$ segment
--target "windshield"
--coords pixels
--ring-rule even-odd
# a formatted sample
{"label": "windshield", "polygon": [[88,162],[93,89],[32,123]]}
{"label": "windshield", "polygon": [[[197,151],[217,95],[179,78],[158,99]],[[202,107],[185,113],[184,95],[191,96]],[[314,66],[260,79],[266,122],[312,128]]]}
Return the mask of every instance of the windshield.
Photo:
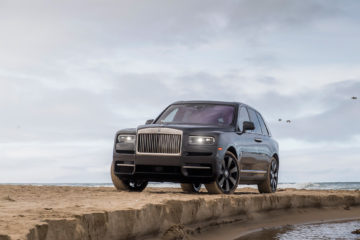
{"label": "windshield", "polygon": [[170,106],[158,119],[155,123],[169,123],[192,124],[214,125],[229,126],[233,122],[234,116],[235,107],[230,105],[203,104],[181,104]]}

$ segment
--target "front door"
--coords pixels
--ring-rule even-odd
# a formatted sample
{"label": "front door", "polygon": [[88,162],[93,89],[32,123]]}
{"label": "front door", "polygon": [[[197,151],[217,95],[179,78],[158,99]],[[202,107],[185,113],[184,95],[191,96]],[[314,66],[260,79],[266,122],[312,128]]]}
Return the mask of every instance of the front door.
{"label": "front door", "polygon": [[253,160],[252,164],[248,166],[244,166],[244,168],[242,171],[246,176],[257,177],[262,178],[267,172],[268,161],[266,156],[267,150],[267,137],[263,134],[261,125],[256,112],[252,109],[248,107],[249,118],[250,116],[250,121],[254,123],[255,129],[248,133],[251,133],[252,150]]}
{"label": "front door", "polygon": [[243,132],[243,121],[251,121],[246,107],[242,107],[239,109],[238,124],[238,133],[237,150],[239,154],[240,166],[240,178],[243,180],[250,180],[254,175],[253,169],[256,169],[257,167],[258,151],[259,153],[258,144],[254,140],[255,134],[251,131]]}

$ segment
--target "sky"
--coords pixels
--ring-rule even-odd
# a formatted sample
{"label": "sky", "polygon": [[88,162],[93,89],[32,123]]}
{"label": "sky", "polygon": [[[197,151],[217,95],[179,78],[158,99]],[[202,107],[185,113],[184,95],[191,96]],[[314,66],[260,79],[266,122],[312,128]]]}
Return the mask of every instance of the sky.
{"label": "sky", "polygon": [[[262,113],[280,147],[280,182],[360,181],[360,26],[360,2],[356,0],[317,0],[307,1],[285,0],[228,0],[222,1],[204,0],[186,1],[148,0],[133,1],[129,0],[52,0],[1,0],[0,8],[0,183],[31,183],[110,182],[109,170],[112,159],[113,140],[117,130],[141,125],[148,119],[154,118],[168,105],[177,100],[215,100],[243,102],[252,106]],[[358,96],[358,100],[352,100],[351,96]]]}

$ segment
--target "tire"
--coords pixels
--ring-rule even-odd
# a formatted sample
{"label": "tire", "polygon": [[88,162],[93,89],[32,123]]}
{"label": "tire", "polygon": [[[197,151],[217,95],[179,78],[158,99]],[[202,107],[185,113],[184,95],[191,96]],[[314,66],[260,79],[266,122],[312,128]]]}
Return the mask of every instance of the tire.
{"label": "tire", "polygon": [[278,161],[274,158],[272,158],[268,168],[266,180],[259,184],[258,185],[258,189],[260,193],[275,193],[277,188],[278,182],[278,176],[279,166]]}
{"label": "tire", "polygon": [[114,164],[112,164],[111,167],[111,178],[115,188],[119,191],[130,191],[139,192],[143,191],[146,187],[148,183],[147,181],[138,181],[122,180],[117,176],[115,175],[114,168]]}
{"label": "tire", "polygon": [[181,187],[184,192],[189,193],[199,193],[201,188],[201,184],[199,183],[192,183],[194,184],[190,183],[191,184],[185,183],[181,183]]}
{"label": "tire", "polygon": [[240,170],[239,163],[235,155],[228,151],[225,154],[224,159],[222,159],[221,166],[220,174],[214,182],[208,184],[204,184],[207,190],[210,194],[232,194],[236,189],[239,183],[240,179]]}

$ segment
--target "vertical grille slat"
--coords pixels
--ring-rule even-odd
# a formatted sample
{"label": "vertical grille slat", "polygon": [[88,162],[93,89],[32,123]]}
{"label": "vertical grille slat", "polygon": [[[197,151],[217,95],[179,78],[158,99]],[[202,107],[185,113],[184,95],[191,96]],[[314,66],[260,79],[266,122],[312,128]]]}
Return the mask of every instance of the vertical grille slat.
{"label": "vertical grille slat", "polygon": [[[138,133],[137,152],[140,154],[158,154],[181,155],[181,149],[182,133],[180,130],[170,129],[166,129],[164,133],[160,132],[160,133],[154,131],[159,131],[156,129],[145,129],[143,134],[140,129]],[[171,131],[175,131],[175,134],[171,133]],[[162,130],[164,131],[164,129],[160,129]]]}

